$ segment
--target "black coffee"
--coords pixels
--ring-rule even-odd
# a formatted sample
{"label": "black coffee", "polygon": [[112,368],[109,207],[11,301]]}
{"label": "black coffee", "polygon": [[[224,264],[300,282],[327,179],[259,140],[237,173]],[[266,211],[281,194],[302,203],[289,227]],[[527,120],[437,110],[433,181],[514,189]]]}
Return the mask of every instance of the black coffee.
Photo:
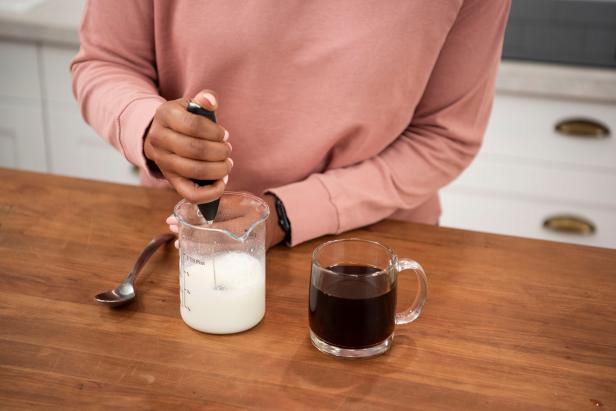
{"label": "black coffee", "polygon": [[323,340],[333,345],[346,348],[363,348],[373,346],[380,343],[393,333],[395,324],[396,290],[396,283],[390,284],[389,275],[380,275],[373,277],[366,276],[381,270],[375,267],[352,265],[336,265],[327,268],[338,273],[359,275],[361,278],[348,278],[324,274],[320,276],[318,284],[311,283],[309,294],[309,317],[311,330]]}

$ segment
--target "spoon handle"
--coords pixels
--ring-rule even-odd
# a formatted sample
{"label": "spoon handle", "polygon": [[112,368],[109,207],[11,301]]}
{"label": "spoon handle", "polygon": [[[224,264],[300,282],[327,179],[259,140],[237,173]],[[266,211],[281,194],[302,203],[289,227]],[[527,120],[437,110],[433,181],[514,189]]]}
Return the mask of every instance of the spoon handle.
{"label": "spoon handle", "polygon": [[149,259],[161,245],[165,244],[175,239],[177,237],[171,233],[158,236],[151,240],[145,247],[139,256],[129,274],[127,278],[127,282],[133,283],[137,275]]}

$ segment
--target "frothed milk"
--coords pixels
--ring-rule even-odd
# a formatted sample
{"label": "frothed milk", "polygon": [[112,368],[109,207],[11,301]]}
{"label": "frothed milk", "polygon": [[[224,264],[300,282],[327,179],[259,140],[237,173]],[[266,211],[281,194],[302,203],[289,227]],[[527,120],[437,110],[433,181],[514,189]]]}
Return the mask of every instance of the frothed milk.
{"label": "frothed milk", "polygon": [[[202,258],[195,260],[188,257],[180,268],[181,316],[188,325],[200,331],[218,334],[239,332],[255,326],[263,318],[265,311],[265,267],[263,262],[246,253],[238,252],[219,254],[214,258]],[[214,264],[216,278],[214,281]]]}

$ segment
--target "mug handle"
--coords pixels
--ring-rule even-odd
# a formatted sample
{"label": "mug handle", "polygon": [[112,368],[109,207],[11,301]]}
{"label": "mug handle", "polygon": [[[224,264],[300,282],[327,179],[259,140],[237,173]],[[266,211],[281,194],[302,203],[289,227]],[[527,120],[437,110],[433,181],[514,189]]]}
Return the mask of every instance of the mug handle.
{"label": "mug handle", "polygon": [[427,299],[427,278],[423,269],[419,263],[410,259],[403,258],[398,260],[396,265],[396,269],[399,273],[406,270],[413,270],[417,276],[418,284],[417,294],[416,295],[413,304],[407,309],[400,313],[396,313],[395,320],[395,324],[398,325],[407,324],[417,319],[419,316]]}

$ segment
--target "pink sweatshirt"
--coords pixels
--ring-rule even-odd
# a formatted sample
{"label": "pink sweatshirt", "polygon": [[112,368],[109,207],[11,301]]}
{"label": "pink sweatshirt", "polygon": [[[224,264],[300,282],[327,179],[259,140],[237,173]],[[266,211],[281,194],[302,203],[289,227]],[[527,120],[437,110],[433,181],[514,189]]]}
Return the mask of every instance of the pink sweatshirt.
{"label": "pink sweatshirt", "polygon": [[261,193],[269,190],[282,199],[292,225],[293,245],[322,235],[338,233],[389,218],[435,224],[440,214],[437,190],[454,180],[478,152],[490,112],[494,82],[510,0],[288,0],[230,1],[106,0],[87,2],[81,28],[81,50],[72,63],[73,87],[86,121],[130,161],[141,168],[144,185],[168,185],[148,174],[143,153],[143,135],[157,108],[164,100],[191,97],[204,87],[216,91],[219,102],[218,120],[230,132],[234,164],[227,189]]}

